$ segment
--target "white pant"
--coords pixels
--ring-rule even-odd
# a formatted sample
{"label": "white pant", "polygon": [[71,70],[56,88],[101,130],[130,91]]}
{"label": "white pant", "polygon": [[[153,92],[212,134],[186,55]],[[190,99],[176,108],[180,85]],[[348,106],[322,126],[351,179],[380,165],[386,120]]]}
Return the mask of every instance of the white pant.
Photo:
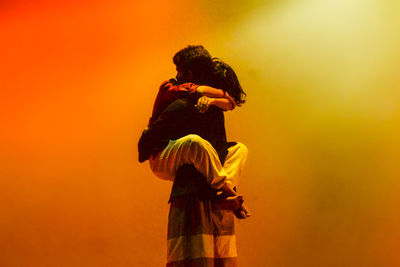
{"label": "white pant", "polygon": [[173,181],[177,170],[184,164],[193,164],[197,170],[205,176],[208,182],[213,188],[218,189],[222,187],[226,183],[230,183],[235,187],[238,183],[239,178],[245,162],[247,158],[248,149],[244,144],[239,143],[229,148],[224,165],[222,166],[217,153],[213,146],[206,140],[195,134],[191,134],[176,140],[170,140],[168,145],[160,152],[155,156],[151,156],[149,160],[151,169],[155,175],[162,179]]}

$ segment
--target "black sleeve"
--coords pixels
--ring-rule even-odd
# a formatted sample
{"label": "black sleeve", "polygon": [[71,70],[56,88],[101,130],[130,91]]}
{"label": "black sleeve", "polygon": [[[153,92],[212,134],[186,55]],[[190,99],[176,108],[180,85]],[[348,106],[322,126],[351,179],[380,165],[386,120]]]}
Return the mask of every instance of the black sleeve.
{"label": "black sleeve", "polygon": [[139,156],[139,162],[143,162],[147,160],[151,155],[160,151],[166,146],[173,135],[174,129],[180,128],[178,124],[182,124],[187,113],[185,110],[189,104],[188,100],[180,98],[169,105],[160,115],[157,120],[150,124],[147,129],[144,130],[139,140],[138,146]]}

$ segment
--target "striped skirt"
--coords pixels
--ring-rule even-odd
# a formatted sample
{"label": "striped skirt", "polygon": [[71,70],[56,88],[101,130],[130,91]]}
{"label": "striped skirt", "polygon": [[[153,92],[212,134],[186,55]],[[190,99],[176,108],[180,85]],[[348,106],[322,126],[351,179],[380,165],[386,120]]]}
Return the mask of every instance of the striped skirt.
{"label": "striped skirt", "polygon": [[223,209],[215,202],[208,200],[201,200],[194,194],[186,194],[186,195],[173,198],[170,205],[168,224],[167,259],[167,267],[238,267],[237,261],[236,242],[234,231],[234,216],[232,211]]}

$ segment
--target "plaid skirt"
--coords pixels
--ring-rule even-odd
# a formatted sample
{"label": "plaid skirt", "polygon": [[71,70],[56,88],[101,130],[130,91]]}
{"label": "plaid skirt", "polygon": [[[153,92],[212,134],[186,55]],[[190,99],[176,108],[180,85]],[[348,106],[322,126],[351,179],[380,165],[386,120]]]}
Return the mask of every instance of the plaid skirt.
{"label": "plaid skirt", "polygon": [[237,260],[236,241],[234,231],[234,216],[232,211],[221,208],[217,202],[209,200],[200,200],[196,194],[187,194],[171,199],[168,223],[167,258],[167,267],[238,267]]}

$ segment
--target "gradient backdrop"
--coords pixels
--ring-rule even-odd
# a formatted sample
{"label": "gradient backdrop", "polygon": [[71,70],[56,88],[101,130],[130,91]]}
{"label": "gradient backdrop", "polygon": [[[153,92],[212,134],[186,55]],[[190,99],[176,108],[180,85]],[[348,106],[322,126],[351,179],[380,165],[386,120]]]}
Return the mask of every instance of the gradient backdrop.
{"label": "gradient backdrop", "polygon": [[0,267],[84,266],[164,266],[166,254],[167,201],[171,184],[153,177],[147,164],[138,164],[137,141],[150,115],[160,82],[176,75],[171,56],[187,44],[203,44],[211,53],[232,65],[248,95],[248,103],[225,115],[229,140],[239,140],[249,146],[249,158],[240,187],[253,214],[253,218],[237,223],[239,262],[242,267],[281,266],[285,267],[400,266],[398,250],[400,243],[400,5],[398,1],[354,0],[186,1],[180,0],[154,1],[2,0],[0,4],[0,146]]}

